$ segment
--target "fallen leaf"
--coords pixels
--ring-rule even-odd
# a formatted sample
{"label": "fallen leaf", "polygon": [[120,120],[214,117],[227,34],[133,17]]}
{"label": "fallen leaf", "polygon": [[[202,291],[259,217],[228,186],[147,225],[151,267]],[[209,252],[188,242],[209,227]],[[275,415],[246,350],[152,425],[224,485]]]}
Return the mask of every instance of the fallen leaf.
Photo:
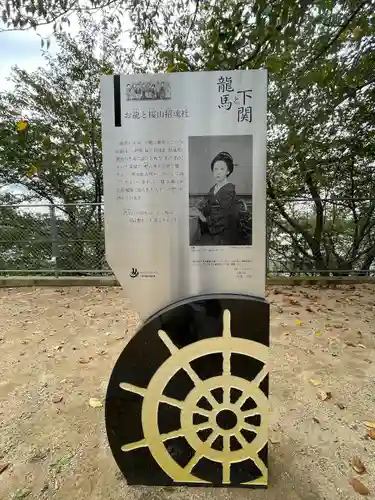
{"label": "fallen leaf", "polygon": [[0,474],[4,472],[10,465],[10,463],[0,463]]}
{"label": "fallen leaf", "polygon": [[375,422],[371,421],[365,421],[363,422],[365,426],[370,428],[371,429],[375,429]]}
{"label": "fallen leaf", "polygon": [[364,496],[366,496],[370,495],[370,491],[368,489],[362,482],[355,478],[351,478],[353,479],[350,479],[349,483],[353,488],[356,492]]}
{"label": "fallen leaf", "polygon": [[369,429],[367,432],[367,436],[371,438],[369,439],[375,440],[375,429]]}
{"label": "fallen leaf", "polygon": [[280,444],[280,437],[277,435],[273,435],[271,434],[269,438],[271,443],[274,444]]}
{"label": "fallen leaf", "polygon": [[90,357],[86,358],[82,357],[80,358],[79,358],[78,362],[82,364],[87,364],[94,358]]}
{"label": "fallen leaf", "polygon": [[317,393],[318,400],[319,399],[323,401],[324,401],[328,400],[332,398],[332,396],[331,392],[328,392],[321,390]]}
{"label": "fallen leaf", "polygon": [[297,318],[295,322],[296,326],[301,326],[302,324],[302,322],[298,319]]}
{"label": "fallen leaf", "polygon": [[358,343],[357,346],[358,347],[365,349],[366,349],[366,346],[362,345],[364,344]]}
{"label": "fallen leaf", "polygon": [[63,400],[63,396],[58,394],[57,394],[53,396],[52,401],[54,403],[58,403],[62,401]]}
{"label": "fallen leaf", "polygon": [[124,336],[120,336],[116,337],[116,340],[120,340],[124,339]]}
{"label": "fallen leaf", "polygon": [[322,383],[318,380],[312,379],[309,379],[309,382],[314,386],[318,386]]}
{"label": "fallen leaf", "polygon": [[101,401],[99,399],[95,398],[90,398],[89,403],[90,406],[94,408],[104,407]]}
{"label": "fallen leaf", "polygon": [[352,468],[359,474],[364,474],[366,471],[366,467],[358,456],[354,456],[352,459],[351,464]]}
{"label": "fallen leaf", "polygon": [[315,334],[316,337],[319,337],[323,334],[319,331],[316,331]]}
{"label": "fallen leaf", "polygon": [[355,347],[358,345],[353,342],[347,341],[346,341],[345,344],[350,347]]}
{"label": "fallen leaf", "polygon": [[301,303],[297,300],[293,299],[289,299],[290,304],[294,306],[301,306]]}

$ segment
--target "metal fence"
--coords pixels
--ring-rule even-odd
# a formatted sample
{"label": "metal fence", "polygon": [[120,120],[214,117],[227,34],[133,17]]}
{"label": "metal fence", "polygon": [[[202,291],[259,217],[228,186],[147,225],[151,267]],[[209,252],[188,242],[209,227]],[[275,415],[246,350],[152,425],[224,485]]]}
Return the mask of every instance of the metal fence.
{"label": "metal fence", "polygon": [[78,203],[74,204],[54,205],[9,204],[0,206],[0,274],[5,275],[78,275],[113,274],[105,260],[104,237],[104,208],[102,204],[90,204]]}
{"label": "metal fence", "polygon": [[[267,271],[269,276],[322,276],[375,276],[375,199],[357,199],[321,200],[322,204],[317,212],[315,200],[302,199],[269,200],[267,220]],[[102,204],[78,204],[57,205],[5,204],[0,206],[0,275],[6,276],[13,275],[112,275],[111,271],[105,259],[104,236],[104,208]],[[289,217],[285,218],[284,210]]]}

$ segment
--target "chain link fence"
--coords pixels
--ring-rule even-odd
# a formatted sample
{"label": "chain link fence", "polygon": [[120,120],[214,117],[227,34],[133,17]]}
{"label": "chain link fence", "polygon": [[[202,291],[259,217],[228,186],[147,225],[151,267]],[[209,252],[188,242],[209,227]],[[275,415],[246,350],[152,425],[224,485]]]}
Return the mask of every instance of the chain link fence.
{"label": "chain link fence", "polygon": [[0,274],[5,275],[53,275],[57,276],[66,275],[78,275],[113,274],[105,260],[104,233],[104,210],[102,204],[87,204],[46,205],[0,205]]}
{"label": "chain link fence", "polygon": [[[375,276],[375,198],[327,200],[314,200],[301,199],[269,200],[267,220],[267,271],[269,276]],[[89,204],[80,203],[60,205],[24,205],[6,204],[0,206],[0,275],[40,275],[63,276],[112,275],[111,271],[105,259],[104,232],[104,208],[102,204]]]}

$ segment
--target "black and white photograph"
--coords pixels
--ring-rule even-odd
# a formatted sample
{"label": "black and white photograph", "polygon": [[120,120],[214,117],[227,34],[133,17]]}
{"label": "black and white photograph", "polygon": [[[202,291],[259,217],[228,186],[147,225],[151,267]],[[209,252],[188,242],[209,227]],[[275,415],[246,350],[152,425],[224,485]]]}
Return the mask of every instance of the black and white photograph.
{"label": "black and white photograph", "polygon": [[189,164],[189,218],[190,246],[247,246],[252,245],[252,189],[253,167],[253,135],[237,135],[235,136],[190,136],[188,144]]}
{"label": "black and white photograph", "polygon": [[171,85],[167,82],[161,81],[138,81],[126,84],[126,101],[140,101],[171,100]]}

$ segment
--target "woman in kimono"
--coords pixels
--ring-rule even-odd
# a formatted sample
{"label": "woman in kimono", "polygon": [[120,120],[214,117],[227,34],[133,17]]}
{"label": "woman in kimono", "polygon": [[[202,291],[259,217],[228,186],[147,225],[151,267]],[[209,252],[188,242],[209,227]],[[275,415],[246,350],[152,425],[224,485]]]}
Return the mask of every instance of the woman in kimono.
{"label": "woman in kimono", "polygon": [[207,201],[201,210],[195,207],[191,208],[190,215],[199,217],[201,228],[201,236],[198,245],[236,245],[238,240],[238,217],[237,198],[234,185],[227,180],[232,173],[234,168],[234,162],[232,156],[227,152],[222,151],[211,161],[211,169],[216,184],[209,190]]}

